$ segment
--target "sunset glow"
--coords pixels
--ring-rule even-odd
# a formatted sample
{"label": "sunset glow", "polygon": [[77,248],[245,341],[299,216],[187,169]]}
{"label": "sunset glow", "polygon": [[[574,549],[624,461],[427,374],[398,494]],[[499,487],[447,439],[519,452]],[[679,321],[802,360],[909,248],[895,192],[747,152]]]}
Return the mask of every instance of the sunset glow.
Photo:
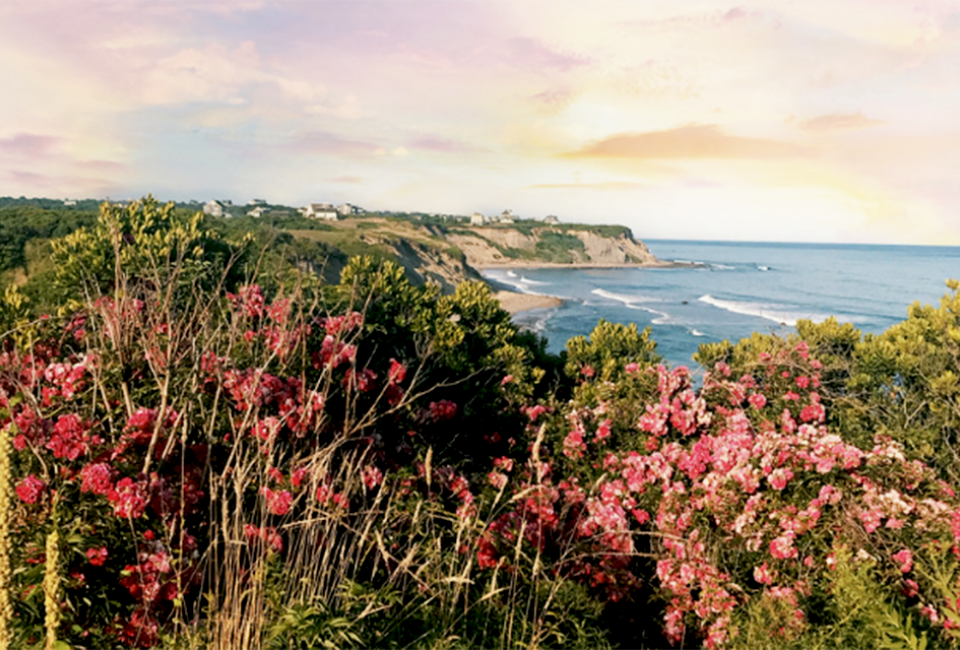
{"label": "sunset glow", "polygon": [[225,198],[244,203],[254,197],[296,206],[310,201],[351,202],[369,209],[492,214],[510,208],[520,216],[558,215],[563,221],[628,224],[640,238],[664,238],[960,244],[960,47],[960,2],[933,1],[686,2],[328,1],[246,2],[40,0],[0,3],[0,196],[131,198],[150,192],[166,200]]}

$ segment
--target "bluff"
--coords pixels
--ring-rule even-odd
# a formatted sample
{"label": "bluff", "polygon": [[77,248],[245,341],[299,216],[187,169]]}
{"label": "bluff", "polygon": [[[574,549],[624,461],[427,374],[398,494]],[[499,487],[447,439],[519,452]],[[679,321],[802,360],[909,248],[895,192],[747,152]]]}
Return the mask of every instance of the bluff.
{"label": "bluff", "polygon": [[660,266],[665,264],[656,258],[643,243],[634,239],[629,229],[615,226],[589,226],[583,225],[530,227],[525,224],[521,227],[499,226],[450,229],[446,237],[448,241],[462,251],[468,263],[475,268],[549,266],[589,266],[593,267],[616,266]]}

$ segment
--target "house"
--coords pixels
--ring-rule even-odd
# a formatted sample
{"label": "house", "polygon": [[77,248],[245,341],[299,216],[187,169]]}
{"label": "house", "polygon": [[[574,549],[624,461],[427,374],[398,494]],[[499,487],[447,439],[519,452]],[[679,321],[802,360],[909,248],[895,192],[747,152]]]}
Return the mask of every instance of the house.
{"label": "house", "polygon": [[226,200],[211,200],[204,204],[203,209],[204,214],[217,217],[228,217],[232,216],[228,209],[232,206],[232,201]]}
{"label": "house", "polygon": [[76,200],[64,199],[62,202],[64,206],[70,207],[75,206],[77,204]]}
{"label": "house", "polygon": [[257,198],[252,198],[248,203],[248,205],[253,206],[264,206],[267,204],[266,200]]}
{"label": "house", "polygon": [[358,206],[347,203],[344,203],[337,207],[339,214],[344,217],[362,214],[366,212],[364,209]]}
{"label": "house", "polygon": [[547,224],[555,225],[559,223],[559,218],[554,215],[548,215],[541,220]]}
{"label": "house", "polygon": [[302,215],[307,218],[323,219],[328,220],[339,220],[340,214],[334,206],[328,203],[312,203],[299,210]]}
{"label": "house", "polygon": [[246,213],[249,217],[259,218],[263,216],[263,214],[267,212],[266,208],[262,206],[257,206],[251,210]]}
{"label": "house", "polygon": [[487,222],[487,218],[482,214],[476,211],[470,218],[470,226],[484,226]]}
{"label": "house", "polygon": [[515,221],[515,217],[510,209],[505,209],[501,214],[498,219],[497,219],[499,223],[506,224],[513,224]]}

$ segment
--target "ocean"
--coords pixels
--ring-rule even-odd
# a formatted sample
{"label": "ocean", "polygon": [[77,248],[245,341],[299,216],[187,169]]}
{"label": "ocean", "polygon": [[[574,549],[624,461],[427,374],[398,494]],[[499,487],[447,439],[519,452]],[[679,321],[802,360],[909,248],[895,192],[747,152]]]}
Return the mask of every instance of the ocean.
{"label": "ocean", "polygon": [[947,291],[945,280],[960,277],[960,247],[768,243],[644,240],[651,251],[662,260],[700,262],[703,267],[651,269],[627,268],[603,269],[494,269],[483,271],[484,276],[522,292],[557,296],[567,301],[558,308],[517,313],[514,321],[547,337],[549,351],[560,352],[570,337],[589,334],[599,319],[651,328],[660,354],[672,365],[696,366],[691,358],[701,343],[724,340],[738,341],[754,332],[786,334],[793,331],[798,319],[821,321],[830,316],[853,324],[863,332],[879,333],[906,318],[908,306],[915,301],[935,305]]}

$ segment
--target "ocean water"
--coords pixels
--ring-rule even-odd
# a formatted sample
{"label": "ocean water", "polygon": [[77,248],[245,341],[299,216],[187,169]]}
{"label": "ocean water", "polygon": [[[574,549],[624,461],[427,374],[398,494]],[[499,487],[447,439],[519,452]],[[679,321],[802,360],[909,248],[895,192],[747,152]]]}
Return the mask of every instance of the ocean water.
{"label": "ocean water", "polygon": [[851,323],[864,332],[878,333],[906,318],[908,306],[915,301],[935,305],[946,292],[945,280],[960,277],[960,247],[757,243],[644,240],[652,252],[660,259],[703,263],[700,268],[640,269],[500,269],[483,271],[485,276],[522,292],[557,296],[566,300],[562,307],[519,313],[514,321],[547,336],[551,352],[561,351],[570,337],[588,334],[600,319],[651,328],[659,353],[673,365],[694,365],[691,357],[703,342],[741,339],[755,332],[787,334],[800,318],[821,321],[830,316]]}

